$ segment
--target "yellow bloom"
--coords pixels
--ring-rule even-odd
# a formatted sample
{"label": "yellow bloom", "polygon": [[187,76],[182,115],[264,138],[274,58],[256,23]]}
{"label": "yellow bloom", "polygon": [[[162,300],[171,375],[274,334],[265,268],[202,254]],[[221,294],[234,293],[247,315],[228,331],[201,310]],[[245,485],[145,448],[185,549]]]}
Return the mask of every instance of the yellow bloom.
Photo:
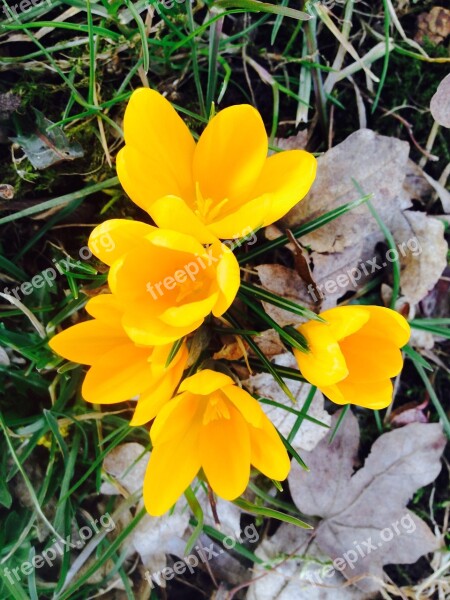
{"label": "yellow bloom", "polygon": [[173,360],[166,369],[165,365],[173,344],[156,347],[144,347],[134,344],[127,336],[121,324],[122,310],[112,295],[100,295],[89,300],[86,306],[87,312],[95,319],[74,325],[53,337],[49,342],[50,347],[57,353],[69,360],[91,366],[87,373],[82,386],[82,394],[85,400],[92,403],[109,404],[121,402],[139,395],[131,425],[141,425],[153,419],[162,406],[171,399],[183,373],[187,360],[188,352],[185,344],[180,348]]}
{"label": "yellow bloom", "polygon": [[[170,343],[195,330],[211,312],[216,316],[222,315],[229,307],[235,298],[240,282],[239,265],[231,250],[217,239],[206,249],[192,236],[175,231],[156,228],[139,222],[116,219],[104,222],[94,230],[89,239],[89,247],[102,260],[111,266],[108,282],[111,290],[124,309],[122,324],[126,332],[135,343],[145,345],[158,345]],[[107,250],[98,243],[104,236],[109,236],[113,250]]]}
{"label": "yellow bloom", "polygon": [[143,88],[134,91],[126,110],[124,121],[125,146],[117,155],[117,172],[122,185],[132,200],[149,213],[159,227],[176,229],[191,234],[204,243],[213,241],[213,236],[223,239],[242,237],[251,231],[270,224],[282,217],[307,194],[315,178],[316,160],[310,153],[300,150],[282,152],[267,158],[268,142],[264,124],[258,111],[249,105],[238,105],[223,109],[209,123],[196,144],[187,126],[165,98],[154,90]]}
{"label": "yellow bloom", "polygon": [[303,353],[294,349],[294,353],[301,373],[310,383],[316,386],[332,401],[339,404],[354,404],[373,409],[381,409],[387,407],[392,400],[393,389],[391,379],[401,371],[403,364],[400,348],[407,344],[410,334],[410,329],[406,320],[393,310],[377,306],[361,306],[339,307],[325,311],[320,316],[328,322],[310,321],[298,327],[298,331],[304,335],[309,345],[310,353]]}
{"label": "yellow bloom", "polygon": [[167,511],[190,484],[201,467],[213,490],[221,497],[228,500],[234,499],[243,493],[248,483],[251,464],[268,477],[278,480],[286,479],[290,466],[289,457],[276,430],[262,410],[258,402],[244,390],[235,385],[232,379],[224,374],[206,369],[184,380],[180,386],[180,394],[162,408],[152,426],[150,433],[153,448],[144,481],[144,499],[147,510],[151,515],[158,516]]}

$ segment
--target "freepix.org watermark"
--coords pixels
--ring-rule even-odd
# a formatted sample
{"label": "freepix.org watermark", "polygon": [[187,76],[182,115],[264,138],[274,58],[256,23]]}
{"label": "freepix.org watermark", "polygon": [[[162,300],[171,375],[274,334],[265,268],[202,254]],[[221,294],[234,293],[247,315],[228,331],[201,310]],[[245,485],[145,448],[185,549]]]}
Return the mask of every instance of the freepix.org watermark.
{"label": "freepix.org watermark", "polygon": [[390,248],[386,253],[382,262],[378,262],[379,258],[377,256],[365,261],[341,274],[329,279],[323,283],[317,285],[309,284],[307,289],[314,302],[324,299],[325,295],[337,292],[340,288],[345,289],[350,283],[354,288],[363,275],[368,276],[387,267],[389,263],[396,262],[400,256],[405,257],[409,252],[415,257],[421,254],[422,248],[418,239],[415,236],[407,241],[401,243],[395,248]]}
{"label": "freepix.org watermark", "polygon": [[[55,268],[51,267],[43,270],[32,277],[32,279],[12,288],[6,287],[2,290],[3,293],[14,296],[18,300],[20,300],[20,295],[28,296],[36,289],[40,289],[47,285],[52,288],[58,274],[62,275],[77,267],[82,265],[81,260],[86,261],[90,259],[93,253],[88,246],[83,246],[79,251],[80,260],[75,260],[68,256],[67,259],[51,260],[54,264]],[[112,238],[109,234],[102,234],[90,243],[97,255],[99,247],[106,252],[112,252],[115,248],[115,244]]]}
{"label": "freepix.org watermark", "polygon": [[[364,540],[356,540],[353,542],[354,548],[350,548],[340,556],[334,559],[331,565],[326,565],[321,569],[313,574],[309,573],[307,577],[308,582],[318,585],[323,585],[326,578],[331,578],[337,571],[342,572],[348,568],[352,570],[358,561],[383,548],[383,546],[393,540],[395,536],[399,536],[403,534],[413,534],[416,530],[416,525],[410,513],[406,513],[401,519],[394,522],[389,526],[379,531],[376,537],[370,536]],[[304,570],[309,568],[306,563],[299,574],[301,579]]]}
{"label": "freepix.org watermark", "polygon": [[7,567],[3,567],[3,575],[13,585],[21,581],[22,576],[28,576],[35,570],[45,566],[52,567],[56,560],[63,555],[66,548],[75,549],[79,550],[84,547],[87,541],[92,538],[94,534],[98,534],[102,530],[109,532],[115,529],[116,525],[113,519],[109,513],[106,513],[98,519],[92,520],[86,525],[82,527],[78,530],[78,539],[74,539],[71,535],[68,535],[65,540],[61,538],[58,540],[54,538],[50,547],[44,550],[41,554],[37,554],[29,561],[23,562],[20,566],[10,569]]}
{"label": "freepix.org watermark", "polygon": [[42,6],[45,4],[50,7],[52,6],[53,0],[22,0],[16,3],[9,6],[3,5],[2,8],[4,14],[8,22],[19,19],[21,15],[26,13],[34,7]]}
{"label": "freepix.org watermark", "polygon": [[192,575],[195,569],[199,566],[200,562],[205,563],[219,556],[228,550],[232,550],[238,542],[247,541],[252,544],[256,543],[259,539],[259,535],[254,524],[246,526],[244,529],[232,536],[227,536],[223,538],[222,543],[224,547],[219,549],[212,541],[209,546],[198,545],[194,547],[198,554],[190,554],[183,559],[174,563],[172,567],[166,567],[157,572],[151,573],[147,570],[144,575],[153,590],[155,584],[159,586],[163,586],[165,581],[169,581],[177,575],[182,575],[189,571]]}
{"label": "freepix.org watermark", "polygon": [[223,252],[218,256],[214,256],[212,247],[206,248],[203,255],[196,255],[196,258],[175,271],[172,276],[168,276],[158,282],[147,282],[146,289],[151,296],[153,300],[157,300],[165,294],[165,291],[169,291],[174,289],[179,285],[186,283],[188,279],[193,283],[197,279],[197,275],[211,265],[218,263],[224,254],[233,252],[233,250],[245,244],[249,245],[253,245],[257,240],[255,233],[248,227],[239,234],[235,235],[238,239],[222,241]]}

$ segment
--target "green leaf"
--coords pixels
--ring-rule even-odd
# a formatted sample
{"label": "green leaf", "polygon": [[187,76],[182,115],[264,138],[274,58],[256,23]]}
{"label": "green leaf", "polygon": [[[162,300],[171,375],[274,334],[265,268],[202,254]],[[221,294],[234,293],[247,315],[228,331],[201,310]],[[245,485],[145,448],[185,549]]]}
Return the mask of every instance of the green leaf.
{"label": "green leaf", "polygon": [[297,20],[304,21],[310,20],[311,16],[307,13],[283,6],[266,3],[255,0],[216,0],[213,5],[213,6],[220,8],[232,8],[242,9],[251,12],[265,12],[289,17]]}
{"label": "green leaf", "polygon": [[245,282],[241,282],[240,287],[240,292],[252,297],[255,297],[266,302],[310,320],[316,320],[322,322],[325,320],[309,309],[289,300],[279,296],[258,286]]}
{"label": "green leaf", "polygon": [[233,501],[234,504],[243,510],[252,514],[269,518],[273,518],[283,522],[289,523],[304,529],[313,529],[313,527],[297,518],[292,516],[270,508],[257,506],[246,500],[240,498]]}

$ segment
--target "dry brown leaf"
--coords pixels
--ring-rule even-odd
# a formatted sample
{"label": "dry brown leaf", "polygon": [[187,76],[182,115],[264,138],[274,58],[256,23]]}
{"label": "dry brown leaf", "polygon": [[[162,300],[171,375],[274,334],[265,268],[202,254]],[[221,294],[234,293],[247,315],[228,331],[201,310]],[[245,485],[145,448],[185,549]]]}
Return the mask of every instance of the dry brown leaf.
{"label": "dry brown leaf", "polygon": [[[431,100],[430,108],[433,118],[442,126],[450,128],[450,73],[440,83],[436,92]],[[449,18],[449,29],[450,27],[450,16]]]}
{"label": "dry brown leaf", "polygon": [[[422,213],[406,210],[411,207],[411,200],[404,185],[408,167],[409,144],[398,139],[382,136],[366,129],[355,132],[344,141],[324,154],[319,160],[318,176],[308,196],[288,213],[283,223],[291,229],[297,226],[359,197],[353,181],[357,182],[366,193],[371,193],[373,205],[381,218],[393,235],[397,247],[402,270],[402,292],[410,303],[417,303],[435,286],[446,265],[447,244],[444,238],[444,229],[442,223]],[[384,236],[367,206],[363,205],[300,239],[302,244],[311,248],[313,264],[320,265],[320,259],[315,253],[325,254],[323,261],[330,260],[331,254],[338,263],[341,274],[349,273],[361,263],[375,258],[377,244],[384,241]],[[323,279],[330,279],[329,304],[354,286],[350,285],[334,290],[337,277],[326,274]],[[382,274],[389,265],[389,261],[382,257],[378,264],[381,269],[374,271],[369,267],[369,275]],[[313,273],[315,280],[319,283],[321,278],[314,268]],[[423,252],[413,249],[419,243]],[[338,254],[352,251],[343,257]],[[357,285],[364,283],[362,276]]]}
{"label": "dry brown leaf", "polygon": [[421,13],[418,17],[417,22],[418,30],[414,39],[419,43],[423,43],[425,38],[426,38],[434,44],[438,44],[444,41],[450,34],[450,10],[440,6],[433,7],[429,13]]}
{"label": "dry brown leaf", "polygon": [[[347,579],[362,577],[354,584],[365,592],[377,592],[384,577],[383,566],[387,564],[411,564],[427,553],[434,551],[441,545],[424,521],[405,508],[416,490],[434,481],[441,469],[440,457],[445,446],[446,439],[439,424],[414,423],[382,435],[375,441],[363,467],[352,475],[359,442],[359,429],[356,417],[349,411],[332,444],[328,439],[322,440],[314,451],[303,457],[310,468],[309,474],[302,470],[294,460],[288,481],[293,500],[303,514],[322,517],[315,531],[315,541],[322,551],[333,559],[335,565]],[[335,425],[340,412],[332,417]]]}

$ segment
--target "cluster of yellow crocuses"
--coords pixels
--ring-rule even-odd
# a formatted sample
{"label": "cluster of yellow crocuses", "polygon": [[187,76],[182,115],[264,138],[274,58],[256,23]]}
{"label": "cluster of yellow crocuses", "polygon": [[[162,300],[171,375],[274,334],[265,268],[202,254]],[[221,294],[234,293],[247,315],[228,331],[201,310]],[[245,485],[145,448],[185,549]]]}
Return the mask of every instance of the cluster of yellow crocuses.
{"label": "cluster of yellow crocuses", "polygon": [[[211,314],[219,318],[232,305],[240,284],[240,268],[231,248],[220,240],[238,239],[281,218],[306,195],[316,176],[316,159],[307,151],[293,150],[268,156],[268,141],[262,118],[252,106],[240,105],[226,108],[213,117],[196,143],[186,125],[168,101],[157,92],[143,87],[132,94],[124,118],[125,145],[116,158],[119,179],[131,199],[149,214],[156,226],[132,220],[114,219],[102,223],[92,233],[88,242],[93,254],[110,266],[108,282],[111,293],[98,295],[87,302],[86,310],[93,319],[72,326],[49,340],[51,348],[69,360],[90,365],[82,387],[83,396],[88,402],[109,404],[137,398],[131,425],[141,425],[153,421],[150,431],[152,451],[144,483],[144,500],[149,514],[160,515],[169,509],[201,470],[216,494],[230,501],[243,493],[248,483],[251,464],[271,479],[284,480],[289,472],[290,460],[278,433],[256,400],[229,376],[205,368],[183,379],[189,355],[186,339]],[[400,349],[409,339],[409,327],[405,319],[392,310],[375,306],[349,306],[329,310],[321,314],[324,321],[309,321],[298,328],[308,342],[309,352],[294,351],[302,375],[338,404],[354,403],[371,408],[384,408],[392,399],[391,379],[403,368]],[[113,242],[106,246],[97,242],[106,236]]]}

